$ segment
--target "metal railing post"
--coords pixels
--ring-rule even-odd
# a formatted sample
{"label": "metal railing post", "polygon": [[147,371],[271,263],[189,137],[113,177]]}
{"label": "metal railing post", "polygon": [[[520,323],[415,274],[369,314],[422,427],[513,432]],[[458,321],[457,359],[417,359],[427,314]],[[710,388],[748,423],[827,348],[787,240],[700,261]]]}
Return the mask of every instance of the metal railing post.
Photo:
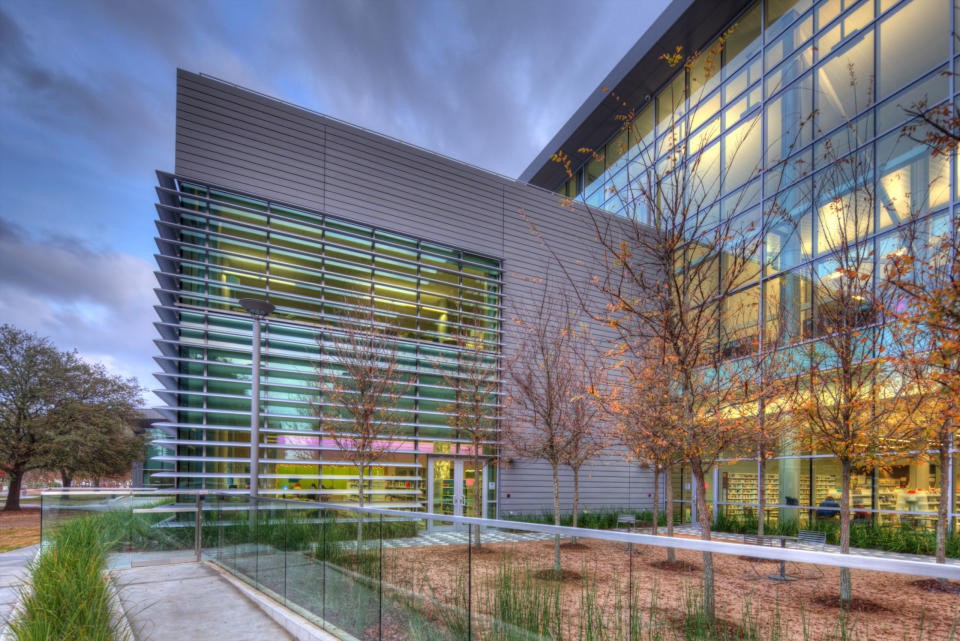
{"label": "metal railing post", "polygon": [[195,558],[196,562],[200,562],[201,558],[202,534],[202,494],[198,493],[196,496],[195,505],[195,531],[194,544]]}

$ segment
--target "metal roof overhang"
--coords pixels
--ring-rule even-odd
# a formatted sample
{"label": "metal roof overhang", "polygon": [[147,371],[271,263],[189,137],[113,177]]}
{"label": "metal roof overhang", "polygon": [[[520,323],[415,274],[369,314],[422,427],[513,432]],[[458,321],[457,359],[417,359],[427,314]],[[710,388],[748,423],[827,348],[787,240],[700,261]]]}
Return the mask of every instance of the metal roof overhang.
{"label": "metal roof overhang", "polygon": [[[555,190],[568,178],[565,169],[550,160],[550,156],[561,149],[571,158],[574,168],[583,163],[589,154],[576,152],[581,148],[594,148],[611,137],[622,124],[614,116],[625,111],[617,105],[624,101],[632,108],[640,105],[677,72],[660,59],[661,55],[674,51],[680,45],[686,54],[703,47],[750,3],[746,0],[673,0],[655,21],[553,138],[520,175],[519,180],[550,190]],[[619,101],[612,98],[611,93],[619,97]]]}

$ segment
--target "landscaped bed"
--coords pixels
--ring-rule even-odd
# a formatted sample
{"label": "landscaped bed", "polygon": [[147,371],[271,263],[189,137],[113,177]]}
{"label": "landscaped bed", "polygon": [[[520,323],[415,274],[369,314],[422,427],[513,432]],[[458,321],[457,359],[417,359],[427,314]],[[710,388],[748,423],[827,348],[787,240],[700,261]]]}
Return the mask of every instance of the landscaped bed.
{"label": "landscaped bed", "polygon": [[104,533],[100,520],[93,518],[78,518],[59,527],[51,537],[49,543],[29,566],[29,576],[22,591],[19,610],[8,624],[17,641],[124,641],[128,636],[112,604],[111,588],[104,572],[111,543]]}
{"label": "landscaped bed", "polygon": [[[584,548],[563,550],[564,579],[561,583],[535,578],[538,573],[553,566],[553,542],[484,544],[482,553],[471,551],[471,597],[476,611],[485,617],[523,621],[523,609],[537,610],[534,626],[556,638],[558,631],[563,639],[621,638],[629,624],[660,628],[660,632],[686,639],[713,638],[788,639],[950,639],[957,636],[959,596],[910,585],[919,577],[853,570],[853,584],[857,607],[846,614],[831,603],[839,595],[839,569],[823,567],[823,577],[780,583],[765,578],[751,579],[754,569],[764,575],[776,574],[779,564],[768,562],[755,565],[738,557],[715,554],[718,618],[722,620],[720,636],[707,637],[688,629],[703,623],[696,616],[702,561],[700,552],[677,551],[677,560],[697,569],[669,570],[654,566],[666,559],[665,549],[644,547],[630,557],[622,544],[581,539]],[[452,606],[465,603],[466,545],[384,549],[383,574],[384,583]],[[426,609],[428,620],[450,623],[450,615]],[[636,601],[631,621],[627,600],[631,580]],[[650,629],[641,638],[651,638],[655,631]],[[799,569],[812,573],[813,567],[803,566]],[[505,594],[515,593],[511,605]],[[482,616],[476,624],[483,628]]]}

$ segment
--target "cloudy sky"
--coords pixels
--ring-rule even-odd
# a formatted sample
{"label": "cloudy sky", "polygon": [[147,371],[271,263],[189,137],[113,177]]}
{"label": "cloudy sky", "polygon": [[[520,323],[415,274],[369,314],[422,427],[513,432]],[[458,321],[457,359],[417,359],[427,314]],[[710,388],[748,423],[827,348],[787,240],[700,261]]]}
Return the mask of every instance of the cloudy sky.
{"label": "cloudy sky", "polygon": [[175,68],[210,74],[509,176],[517,176],[659,14],[667,0],[451,0],[432,2],[414,0],[138,1],[0,0],[0,320],[52,338],[61,349],[78,349],[85,357],[105,362],[114,372],[137,377],[145,388],[154,388],[153,371],[154,170],[173,170]]}

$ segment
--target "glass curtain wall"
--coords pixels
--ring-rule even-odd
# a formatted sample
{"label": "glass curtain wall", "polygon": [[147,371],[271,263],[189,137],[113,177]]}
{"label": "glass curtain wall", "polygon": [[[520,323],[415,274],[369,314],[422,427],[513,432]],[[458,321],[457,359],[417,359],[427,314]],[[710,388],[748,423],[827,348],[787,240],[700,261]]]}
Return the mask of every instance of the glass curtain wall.
{"label": "glass curtain wall", "polygon": [[[957,169],[954,155],[933,155],[927,147],[901,134],[908,118],[905,109],[921,102],[932,105],[957,96],[960,86],[952,72],[960,66],[958,44],[951,35],[959,9],[949,0],[759,0],[746,4],[739,16],[699,49],[704,52],[684,66],[645,105],[637,106],[635,122],[595,149],[596,153],[557,192],[620,215],[630,205],[630,186],[667,145],[660,142],[673,132],[686,137],[691,154],[700,153],[701,172],[711,171],[715,212],[722,219],[745,211],[744,218],[762,218],[763,266],[739,294],[758,301],[755,315],[730,319],[736,326],[730,335],[746,336],[745,346],[811,340],[825,329],[817,316],[817,301],[824,299],[833,265],[827,258],[844,231],[865,236],[877,261],[901,248],[901,225],[907,218],[927,216],[923,232],[930,237],[957,233]],[[914,462],[905,476],[902,466],[857,472],[853,491],[856,514],[889,522],[924,521],[888,512],[931,511],[949,473]],[[838,492],[839,466],[832,458],[808,458],[816,453],[794,443],[783,446],[768,466],[767,501],[773,505],[808,508],[788,511],[795,516],[816,514],[815,508]],[[718,487],[704,489],[733,515],[757,509],[757,462],[749,452],[740,452],[719,469]],[[824,184],[829,160],[855,156],[864,168],[860,185]],[[873,213],[859,221],[857,230],[840,229],[832,201],[867,205]],[[732,345],[729,357],[734,358],[743,346]],[[780,511],[773,507],[767,516],[779,519]]]}
{"label": "glass curtain wall", "polygon": [[[161,457],[177,469],[153,475],[174,479],[180,487],[249,490],[249,468],[252,322],[236,301],[242,297],[268,298],[277,308],[263,323],[261,350],[261,494],[345,502],[357,501],[359,473],[316,418],[324,406],[320,377],[342,374],[328,354],[345,317],[374,308],[376,321],[388,327],[398,355],[398,377],[402,382],[395,431],[384,445],[389,452],[364,472],[366,503],[395,508],[425,509],[428,455],[470,455],[469,438],[448,426],[461,350],[477,354],[499,386],[501,275],[499,260],[325,215],[162,175],[160,194],[160,327],[164,390],[159,392],[175,415],[178,438],[156,443],[176,448],[176,455]],[[493,414],[499,406],[498,392],[488,398]],[[497,455],[492,443],[485,455]]]}

